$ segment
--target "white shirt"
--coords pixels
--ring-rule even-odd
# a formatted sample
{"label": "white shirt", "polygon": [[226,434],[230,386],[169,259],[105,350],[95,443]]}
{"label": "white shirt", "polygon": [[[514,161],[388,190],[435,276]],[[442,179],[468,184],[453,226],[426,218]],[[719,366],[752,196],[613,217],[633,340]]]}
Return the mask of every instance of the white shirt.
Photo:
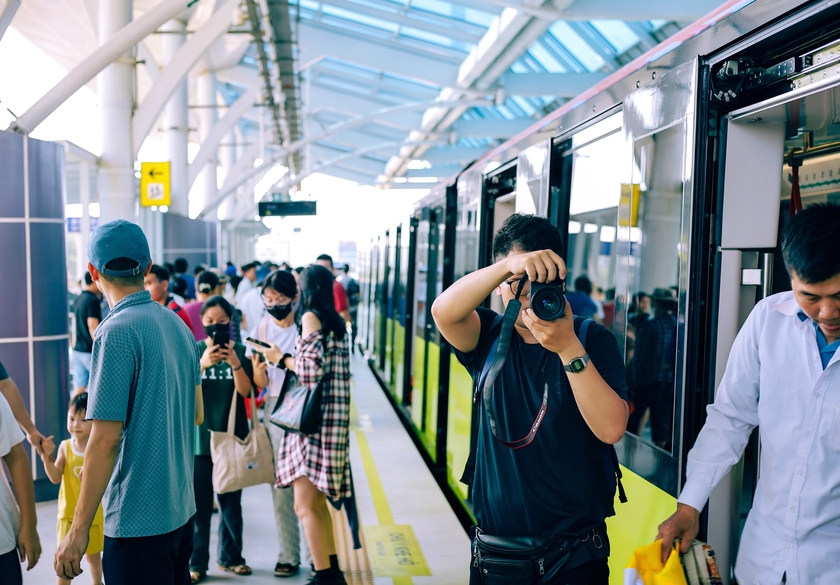
{"label": "white shirt", "polygon": [[678,501],[701,510],[714,488],[741,456],[753,428],[758,424],[761,442],[760,475],[753,504],[743,532],[735,573],[741,585],[780,583],[785,572],[787,585],[840,585],[840,376],[839,351],[823,370],[812,320],[801,321],[797,315],[799,307],[791,291],[770,296],[755,307],[735,340],[715,402],[708,406],[706,423],[688,457],[687,480]]}
{"label": "white shirt", "polygon": [[[266,316],[263,322],[265,331],[265,335],[260,335],[260,326],[255,327],[251,330],[249,337],[273,343],[284,353],[288,353],[294,355],[296,342],[299,332],[297,326],[293,323],[288,327],[284,328],[278,325],[272,317]],[[279,396],[285,377],[285,370],[268,365],[267,374],[269,379],[268,396],[273,397]],[[246,353],[249,357],[254,350],[249,347]]]}
{"label": "white shirt", "polygon": [[[0,464],[0,475],[2,479],[0,487],[0,556],[15,549],[17,536],[21,527],[21,518],[19,508],[11,490],[10,484]],[[13,447],[25,440],[25,436],[15,419],[10,406],[4,396],[0,393],[0,458],[7,456]]]}
{"label": "white shirt", "polygon": [[262,294],[260,288],[252,288],[246,292],[243,296],[238,299],[237,308],[241,310],[246,320],[247,328],[252,329],[261,322],[266,313]]}
{"label": "white shirt", "polygon": [[243,278],[240,283],[236,290],[235,297],[235,302],[238,308],[239,303],[246,293],[255,288],[254,283],[247,278]]}

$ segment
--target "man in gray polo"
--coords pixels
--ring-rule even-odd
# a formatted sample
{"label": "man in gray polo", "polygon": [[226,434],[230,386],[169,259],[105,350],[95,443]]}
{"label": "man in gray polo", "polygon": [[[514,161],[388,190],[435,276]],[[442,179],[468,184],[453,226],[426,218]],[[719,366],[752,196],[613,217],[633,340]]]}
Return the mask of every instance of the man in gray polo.
{"label": "man in gray polo", "polygon": [[144,278],[152,266],[147,240],[139,226],[121,219],[101,225],[92,235],[88,249],[90,273],[112,309],[97,329],[93,345],[87,418],[93,420],[79,498],[72,527],[55,554],[55,570],[59,578],[71,579],[82,573],[79,564],[87,548],[91,523],[104,494],[105,538],[103,562],[104,581],[111,585],[182,585],[190,582],[189,571],[195,508],[193,485],[193,425],[203,421],[199,356],[192,332],[176,314],[155,302],[144,288]]}

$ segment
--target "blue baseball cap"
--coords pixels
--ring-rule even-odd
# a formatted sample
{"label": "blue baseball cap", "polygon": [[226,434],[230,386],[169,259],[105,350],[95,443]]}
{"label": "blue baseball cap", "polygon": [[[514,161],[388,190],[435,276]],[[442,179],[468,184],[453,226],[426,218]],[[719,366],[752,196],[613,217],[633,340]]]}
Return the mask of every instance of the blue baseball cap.
{"label": "blue baseball cap", "polygon": [[[143,273],[151,261],[149,246],[145,235],[139,226],[125,220],[119,219],[101,225],[92,233],[88,248],[88,254],[90,262],[100,273],[115,277],[135,276]],[[104,268],[108,263],[118,258],[127,258],[137,263],[136,267],[123,270],[115,270]]]}

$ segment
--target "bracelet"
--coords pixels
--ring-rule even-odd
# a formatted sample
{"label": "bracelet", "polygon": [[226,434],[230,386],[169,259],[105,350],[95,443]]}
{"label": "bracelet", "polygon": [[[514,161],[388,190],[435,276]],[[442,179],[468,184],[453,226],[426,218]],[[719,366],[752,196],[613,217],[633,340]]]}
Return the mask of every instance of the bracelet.
{"label": "bracelet", "polygon": [[276,367],[281,368],[279,369],[286,370],[287,368],[285,362],[287,358],[291,358],[295,357],[288,353],[287,353],[285,354],[284,354],[276,365]]}
{"label": "bracelet", "polygon": [[232,371],[236,371],[243,368],[243,366],[241,363],[240,366],[232,369]]}

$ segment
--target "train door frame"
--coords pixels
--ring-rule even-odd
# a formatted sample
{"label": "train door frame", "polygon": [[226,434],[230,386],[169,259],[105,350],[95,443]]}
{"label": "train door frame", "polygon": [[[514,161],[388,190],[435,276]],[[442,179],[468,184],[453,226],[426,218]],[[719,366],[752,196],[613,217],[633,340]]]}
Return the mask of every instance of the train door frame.
{"label": "train door frame", "polygon": [[404,353],[403,394],[401,398],[403,407],[411,407],[412,399],[414,360],[414,341],[415,337],[414,324],[415,298],[416,274],[417,232],[419,221],[418,217],[412,216],[409,220],[409,239],[405,312]]}
{"label": "train door frame", "polygon": [[390,273],[389,255],[390,247],[390,229],[385,231],[384,238],[379,247],[380,256],[377,271],[379,277],[379,266],[382,266],[382,273],[379,285],[381,308],[381,318],[378,330],[376,333],[379,339],[379,346],[380,350],[377,355],[378,363],[378,369],[384,373],[387,354],[388,350],[387,345],[387,330],[389,294],[388,281]]}
{"label": "train door frame", "polygon": [[402,228],[399,224],[395,229],[395,238],[394,249],[395,253],[393,271],[393,286],[391,292],[392,301],[391,310],[392,315],[390,340],[392,345],[390,349],[391,360],[390,364],[389,383],[393,385],[396,392],[396,365],[397,363],[395,351],[396,345],[396,324],[398,320],[398,306],[400,285],[401,267],[401,250]]}

